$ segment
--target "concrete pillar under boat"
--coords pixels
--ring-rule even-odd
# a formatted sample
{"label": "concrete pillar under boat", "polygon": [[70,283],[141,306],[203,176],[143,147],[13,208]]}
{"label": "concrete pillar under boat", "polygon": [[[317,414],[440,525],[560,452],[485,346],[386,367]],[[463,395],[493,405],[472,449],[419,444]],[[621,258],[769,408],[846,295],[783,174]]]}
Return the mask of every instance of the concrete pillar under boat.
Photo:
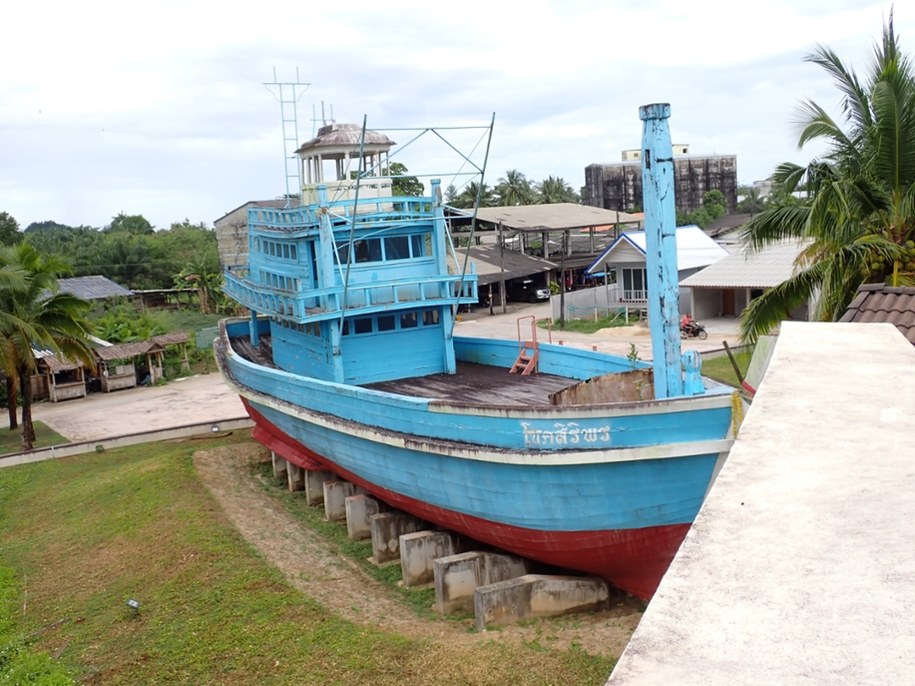
{"label": "concrete pillar under boat", "polygon": [[475,625],[478,631],[483,631],[490,625],[512,623],[529,617],[550,617],[579,612],[608,609],[609,601],[609,589],[606,582],[600,578],[529,574],[516,578],[477,588],[474,594]]}
{"label": "concrete pillar under boat", "polygon": [[679,322],[679,309],[676,234],[676,224],[673,157],[668,121],[671,111],[669,103],[658,103],[639,107],[639,115],[643,123],[642,150],[643,207],[645,212],[645,226],[648,299],[648,318],[651,332],[655,395],[657,399],[679,396],[682,392]]}
{"label": "concrete pillar under boat", "polygon": [[323,485],[325,481],[334,480],[337,478],[331,472],[323,470],[306,470],[304,477],[305,502],[310,506],[321,505],[324,501],[324,492]]}
{"label": "concrete pillar under boat", "polygon": [[412,516],[399,512],[383,512],[371,517],[371,534],[373,555],[372,560],[379,565],[399,559],[400,555],[399,540],[401,535],[414,532],[422,528],[422,522]]}
{"label": "concrete pillar under boat", "polygon": [[325,517],[326,521],[343,521],[346,517],[345,501],[346,497],[354,495],[356,489],[355,485],[349,482],[336,480],[328,480],[323,483],[323,494]]}
{"label": "concrete pillar under boat", "polygon": [[413,587],[431,583],[434,579],[434,560],[454,554],[458,544],[455,536],[447,532],[424,530],[401,535],[399,540],[402,580],[404,587]]}
{"label": "concrete pillar under boat", "polygon": [[435,588],[435,606],[438,613],[446,614],[461,610],[469,610],[473,608],[475,588],[518,577],[527,573],[527,560],[513,555],[481,551],[469,551],[435,559],[433,563],[433,573]]}
{"label": "concrete pillar under boat", "polygon": [[345,507],[348,538],[355,540],[371,539],[371,517],[382,512],[381,502],[370,496],[362,494],[355,494],[345,498]]}
{"label": "concrete pillar under boat", "polygon": [[251,345],[257,347],[259,344],[259,336],[257,314],[255,310],[251,309],[249,318],[249,336]]}
{"label": "concrete pillar under boat", "polygon": [[287,482],[289,491],[300,491],[304,489],[304,470],[299,466],[291,462],[287,462]]}
{"label": "concrete pillar under boat", "polygon": [[287,479],[287,461],[273,451],[271,451],[271,457],[273,474],[274,478],[285,480]]}

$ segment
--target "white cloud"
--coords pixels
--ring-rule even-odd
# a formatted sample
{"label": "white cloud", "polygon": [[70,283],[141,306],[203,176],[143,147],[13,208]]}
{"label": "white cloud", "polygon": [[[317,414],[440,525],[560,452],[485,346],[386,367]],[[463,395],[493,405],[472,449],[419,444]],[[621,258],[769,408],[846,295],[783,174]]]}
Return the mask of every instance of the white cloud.
{"label": "white cloud", "polygon": [[[18,3],[4,10],[5,36],[0,48],[0,150],[0,211],[8,211],[23,224],[49,219],[68,224],[104,225],[119,211],[143,214],[159,227],[184,219],[209,222],[246,200],[281,195],[285,187],[279,105],[262,84],[278,77],[312,82],[298,103],[299,140],[310,138],[322,103],[339,119],[380,127],[486,121],[497,112],[487,180],[493,184],[509,169],[517,169],[536,181],[552,174],[580,187],[588,163],[613,161],[641,139],[638,105],[661,101],[672,103],[672,136],[698,153],[736,153],[741,182],[763,178],[782,160],[807,161],[811,152],[794,150],[793,109],[806,96],[832,108],[839,100],[826,75],[802,59],[818,43],[827,44],[863,72],[890,5],[849,0],[784,0],[739,8],[732,2],[545,0],[523,3],[468,2],[438,6],[426,1],[357,2],[326,6],[270,0],[241,8],[214,2],[162,2],[144,6],[119,2],[66,3],[53,0],[42,4]],[[895,6],[895,22],[905,48],[915,50],[915,7]],[[402,157],[414,172],[446,163],[442,156],[417,146]]]}

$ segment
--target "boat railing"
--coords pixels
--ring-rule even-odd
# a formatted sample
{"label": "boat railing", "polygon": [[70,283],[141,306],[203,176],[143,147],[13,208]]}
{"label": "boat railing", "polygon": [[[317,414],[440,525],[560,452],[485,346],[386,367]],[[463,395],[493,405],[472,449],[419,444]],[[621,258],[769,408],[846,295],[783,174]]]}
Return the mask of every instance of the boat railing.
{"label": "boat railing", "polygon": [[224,291],[245,306],[266,315],[281,317],[303,323],[334,318],[344,309],[352,313],[378,311],[422,304],[428,305],[453,304],[457,298],[460,302],[477,301],[478,295],[476,275],[448,275],[423,277],[366,283],[350,284],[348,288],[338,285],[322,289],[311,289],[306,292],[286,291],[268,286],[254,283],[231,272],[226,272]]}
{"label": "boat railing", "polygon": [[[427,219],[432,216],[432,204],[430,198],[406,196],[399,197],[388,195],[384,197],[361,197],[357,200],[351,197],[345,197],[328,202],[326,206],[327,212],[338,221],[349,220],[355,215],[359,222],[371,221],[376,222]],[[289,233],[313,230],[317,230],[319,208],[313,204],[292,208],[249,208],[248,213],[248,222],[249,230],[281,231]]]}

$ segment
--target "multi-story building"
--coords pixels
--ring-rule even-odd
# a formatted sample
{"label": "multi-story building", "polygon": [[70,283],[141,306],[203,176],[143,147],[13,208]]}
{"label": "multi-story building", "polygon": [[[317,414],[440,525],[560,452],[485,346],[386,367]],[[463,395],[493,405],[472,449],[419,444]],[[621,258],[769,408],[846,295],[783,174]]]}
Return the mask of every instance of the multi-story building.
{"label": "multi-story building", "polygon": [[[676,212],[689,213],[701,207],[705,193],[711,190],[718,190],[724,195],[729,213],[735,212],[737,203],[737,164],[735,155],[699,156],[679,153],[689,150],[687,145],[676,145],[674,153]],[[642,175],[640,150],[628,150],[623,152],[623,162],[612,164],[590,164],[585,169],[585,181],[581,203],[602,208],[629,212],[642,210]]]}

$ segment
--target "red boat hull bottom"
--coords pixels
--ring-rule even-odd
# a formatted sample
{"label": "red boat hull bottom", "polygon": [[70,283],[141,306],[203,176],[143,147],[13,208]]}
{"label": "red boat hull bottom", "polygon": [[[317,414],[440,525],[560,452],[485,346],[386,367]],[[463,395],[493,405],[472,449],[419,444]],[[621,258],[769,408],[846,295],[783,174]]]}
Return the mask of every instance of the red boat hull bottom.
{"label": "red boat hull bottom", "polygon": [[326,469],[361,487],[393,507],[468,537],[546,564],[592,574],[603,578],[616,587],[647,601],[651,598],[689,529],[689,524],[666,525],[636,529],[581,531],[538,530],[499,523],[439,507],[380,487],[337,465],[331,459],[313,452],[273,424],[242,398],[245,408],[256,425],[253,435],[255,439],[285,459],[307,470]]}

